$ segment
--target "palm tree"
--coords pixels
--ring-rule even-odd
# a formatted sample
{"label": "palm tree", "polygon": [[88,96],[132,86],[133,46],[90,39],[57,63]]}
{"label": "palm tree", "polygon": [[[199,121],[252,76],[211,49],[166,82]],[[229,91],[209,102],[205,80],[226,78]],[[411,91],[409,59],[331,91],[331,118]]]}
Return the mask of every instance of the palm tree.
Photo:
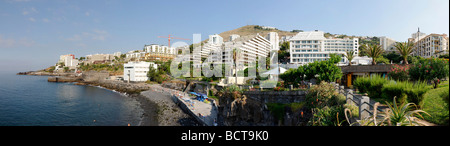
{"label": "palm tree", "polygon": [[411,54],[414,50],[414,44],[412,42],[408,41],[409,42],[404,42],[395,44],[395,47],[396,49],[400,54],[403,58],[403,62],[406,64],[408,64],[407,58],[409,54]]}
{"label": "palm tree", "polygon": [[354,51],[352,50],[350,51],[346,51],[346,57],[349,61],[349,66],[351,66],[351,62],[355,56],[354,55]]}
{"label": "palm tree", "polygon": [[368,56],[371,57],[372,57],[372,65],[376,65],[376,60],[375,62],[376,58],[378,58],[381,54],[382,56],[382,54],[384,50],[380,47],[382,46],[375,44],[368,44],[368,45],[363,47],[367,53]]}

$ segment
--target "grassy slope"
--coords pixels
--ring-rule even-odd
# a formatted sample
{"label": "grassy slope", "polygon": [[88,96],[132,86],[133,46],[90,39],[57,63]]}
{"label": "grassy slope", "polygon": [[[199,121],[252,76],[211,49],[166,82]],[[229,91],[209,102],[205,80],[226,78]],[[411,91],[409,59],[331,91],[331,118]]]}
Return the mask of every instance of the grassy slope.
{"label": "grassy slope", "polygon": [[446,81],[441,83],[437,89],[432,89],[428,91],[428,92],[424,94],[424,98],[421,104],[422,109],[431,115],[431,117],[426,115],[424,115],[425,120],[434,123],[441,125],[447,125],[448,127],[449,117],[449,112],[448,107],[449,109],[448,103],[445,102],[442,97],[446,91],[448,96],[449,88],[449,81]]}

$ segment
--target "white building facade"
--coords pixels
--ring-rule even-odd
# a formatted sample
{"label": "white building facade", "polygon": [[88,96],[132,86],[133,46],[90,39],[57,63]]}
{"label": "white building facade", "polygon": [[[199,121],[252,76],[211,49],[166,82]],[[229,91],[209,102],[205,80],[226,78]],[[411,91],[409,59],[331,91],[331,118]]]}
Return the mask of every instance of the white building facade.
{"label": "white building facade", "polygon": [[64,65],[70,69],[76,69],[77,65],[78,67],[79,61],[80,60],[75,59],[71,56],[66,56],[64,61]]}
{"label": "white building facade", "polygon": [[[238,58],[237,64],[240,66],[248,65],[252,63],[256,63],[256,59],[260,57],[269,57],[269,53],[273,46],[270,41],[263,37],[258,34],[254,35],[238,37],[233,38],[232,40],[221,44],[217,44],[214,48],[204,48],[208,53],[207,57],[206,62],[215,62],[229,64],[233,64],[233,49],[238,49],[239,53],[237,54]],[[204,53],[202,48],[202,55],[207,53]]]}
{"label": "white building facade", "polygon": [[347,62],[347,58],[343,57],[346,53],[346,51],[354,51],[354,55],[358,55],[358,51],[359,45],[358,38],[348,39],[350,38],[344,39],[328,39],[324,37],[324,31],[314,31],[300,32],[289,40],[290,42],[290,62],[294,64],[305,64],[310,63],[316,61],[323,61],[328,59],[332,53],[337,54],[342,56],[341,64]]}
{"label": "white building facade", "polygon": [[155,64],[152,62],[129,62],[125,64],[124,65],[124,77],[123,75],[124,81],[133,82],[144,82],[148,80],[147,74],[149,70],[150,67],[152,67],[155,69],[157,69],[157,64]]}
{"label": "white building facade", "polygon": [[392,39],[385,36],[381,36],[383,37],[380,37],[380,45],[382,49],[386,52],[389,52],[396,51],[395,47],[396,41]]}
{"label": "white building facade", "polygon": [[450,53],[449,52],[449,39],[446,34],[431,34],[427,35],[424,33],[419,32],[411,34],[412,38],[410,38],[407,40],[414,42],[414,51],[412,54],[415,56],[420,56],[426,58],[434,57],[438,57],[441,55]]}

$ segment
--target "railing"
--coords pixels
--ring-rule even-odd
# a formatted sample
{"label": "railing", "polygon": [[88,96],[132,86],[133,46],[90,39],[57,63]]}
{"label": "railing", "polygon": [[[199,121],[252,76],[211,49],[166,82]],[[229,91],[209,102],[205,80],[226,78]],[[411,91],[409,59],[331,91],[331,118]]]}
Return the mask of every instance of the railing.
{"label": "railing", "polygon": [[[344,86],[340,86],[336,83],[337,84],[333,84],[333,85],[338,92],[346,97],[346,103],[350,104],[353,103],[359,108],[359,116],[358,118],[359,120],[368,118],[372,115],[374,114],[372,109],[374,109],[374,104],[370,103],[370,99],[368,96],[356,95],[354,94],[352,89],[344,89]],[[380,112],[384,112],[382,111],[384,110],[378,107],[377,108],[376,110]]]}

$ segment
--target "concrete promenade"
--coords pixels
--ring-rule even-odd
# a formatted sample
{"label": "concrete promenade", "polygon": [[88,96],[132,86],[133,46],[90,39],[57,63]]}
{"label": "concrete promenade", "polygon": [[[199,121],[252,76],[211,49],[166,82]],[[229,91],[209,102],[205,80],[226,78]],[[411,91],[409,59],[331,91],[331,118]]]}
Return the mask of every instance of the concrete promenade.
{"label": "concrete promenade", "polygon": [[178,104],[187,113],[192,116],[200,123],[201,123],[206,126],[214,126],[215,124],[215,119],[217,119],[217,115],[218,111],[216,106],[214,102],[207,103],[199,101],[194,97],[190,97],[189,94],[181,91],[162,87],[159,85],[152,85],[150,89],[151,90],[162,93],[167,94],[172,96],[174,102]]}

